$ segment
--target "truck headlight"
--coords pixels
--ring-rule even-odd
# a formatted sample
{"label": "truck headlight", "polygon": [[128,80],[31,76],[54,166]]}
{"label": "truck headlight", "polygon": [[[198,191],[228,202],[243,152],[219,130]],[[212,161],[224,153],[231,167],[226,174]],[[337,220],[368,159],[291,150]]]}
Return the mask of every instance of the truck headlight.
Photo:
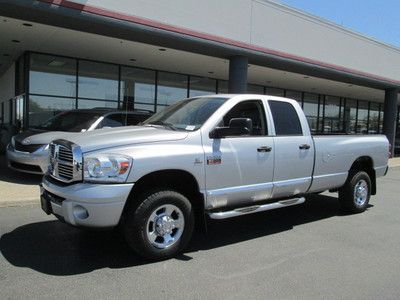
{"label": "truck headlight", "polygon": [[84,181],[101,182],[126,182],[129,172],[132,166],[132,159],[129,157],[121,155],[107,154],[93,154],[84,156]]}

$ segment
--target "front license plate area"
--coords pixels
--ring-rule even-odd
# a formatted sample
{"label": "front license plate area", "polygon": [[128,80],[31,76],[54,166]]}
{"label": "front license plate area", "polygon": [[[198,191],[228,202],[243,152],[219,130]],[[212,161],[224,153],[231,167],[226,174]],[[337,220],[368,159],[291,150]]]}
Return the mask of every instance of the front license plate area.
{"label": "front license plate area", "polygon": [[49,196],[48,195],[46,191],[44,190],[42,193],[40,198],[41,202],[41,207],[44,212],[48,215],[50,215],[52,213],[52,209]]}

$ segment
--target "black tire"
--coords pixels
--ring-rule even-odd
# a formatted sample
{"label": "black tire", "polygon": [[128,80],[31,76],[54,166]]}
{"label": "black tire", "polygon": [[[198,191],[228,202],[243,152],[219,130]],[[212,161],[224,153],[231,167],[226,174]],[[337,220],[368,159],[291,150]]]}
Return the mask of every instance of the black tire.
{"label": "black tire", "polygon": [[[184,195],[172,190],[161,189],[143,193],[138,196],[135,202],[140,204],[127,210],[123,227],[123,232],[126,240],[130,247],[139,255],[150,260],[161,260],[170,258],[182,252],[189,242],[192,236],[194,225],[194,214],[192,206],[189,200]],[[179,209],[183,216],[184,224],[181,229],[176,229],[175,234],[180,230],[179,236],[173,244],[164,248],[156,247],[148,238],[149,224],[153,224],[153,231],[156,232],[156,222],[149,221],[151,216],[158,211],[165,205],[175,206]],[[156,237],[161,239],[163,242],[163,237]],[[173,232],[169,235],[172,236]]]}
{"label": "black tire", "polygon": [[[366,172],[362,171],[356,172],[351,172],[348,179],[343,187],[339,189],[339,198],[341,206],[342,211],[346,213],[360,213],[365,211],[368,206],[371,193],[371,181],[369,176]],[[363,189],[357,194],[356,188],[357,190],[360,186]]]}

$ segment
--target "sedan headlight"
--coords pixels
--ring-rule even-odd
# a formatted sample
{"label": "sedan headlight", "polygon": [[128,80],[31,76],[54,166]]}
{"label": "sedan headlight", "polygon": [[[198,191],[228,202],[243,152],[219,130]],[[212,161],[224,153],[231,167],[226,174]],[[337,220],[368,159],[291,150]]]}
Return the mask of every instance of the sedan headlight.
{"label": "sedan headlight", "polygon": [[91,154],[84,157],[84,181],[101,182],[126,182],[130,170],[132,166],[132,158],[127,156],[110,154]]}

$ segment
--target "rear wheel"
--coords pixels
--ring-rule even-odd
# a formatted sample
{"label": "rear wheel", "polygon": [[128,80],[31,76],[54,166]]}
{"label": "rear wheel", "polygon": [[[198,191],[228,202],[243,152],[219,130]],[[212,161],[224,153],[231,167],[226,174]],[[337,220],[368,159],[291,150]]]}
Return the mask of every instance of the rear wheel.
{"label": "rear wheel", "polygon": [[127,212],[126,221],[124,225],[124,233],[126,241],[136,253],[148,259],[155,260],[167,259],[176,255],[185,249],[192,235],[194,224],[194,215],[191,203],[185,196],[175,191],[169,190],[157,190],[140,195],[137,200],[141,203],[136,209]]}
{"label": "rear wheel", "polygon": [[339,191],[339,196],[341,207],[344,212],[351,213],[359,213],[365,211],[368,206],[371,192],[371,181],[369,175],[363,171],[351,173],[346,183]]}

